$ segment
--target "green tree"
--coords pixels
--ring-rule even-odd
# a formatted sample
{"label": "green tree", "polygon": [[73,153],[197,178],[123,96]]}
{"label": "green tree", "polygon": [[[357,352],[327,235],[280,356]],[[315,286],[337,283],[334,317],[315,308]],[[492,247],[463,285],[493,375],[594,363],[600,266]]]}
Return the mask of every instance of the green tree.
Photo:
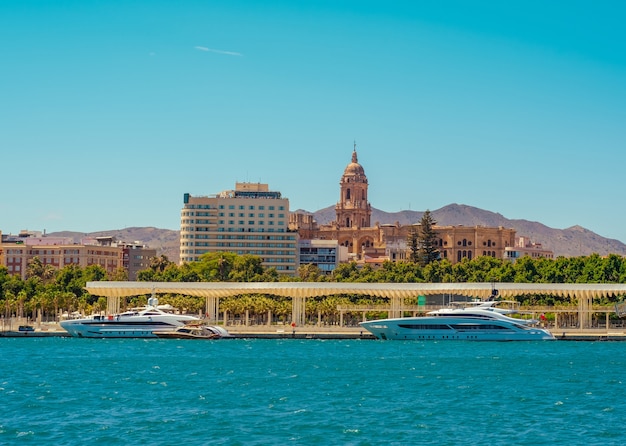
{"label": "green tree", "polygon": [[438,262],[433,262],[427,265],[423,268],[424,280],[427,282],[440,283],[447,282],[451,282],[453,277],[452,270],[453,272],[451,261],[444,259]]}
{"label": "green tree", "polygon": [[239,255],[233,258],[232,267],[228,276],[228,281],[243,282],[254,282],[261,281],[264,271],[261,258],[260,257],[246,254],[247,255]]}
{"label": "green tree", "polygon": [[438,259],[440,254],[437,245],[436,232],[435,234],[434,227],[437,223],[433,218],[429,210],[426,210],[423,215],[420,221],[418,235],[418,247],[417,261],[421,266],[425,266]]}
{"label": "green tree", "polygon": [[360,273],[356,262],[353,261],[349,263],[343,263],[337,266],[333,271],[333,278],[338,282],[356,282],[359,277],[360,277]]}
{"label": "green tree", "polygon": [[86,280],[84,276],[84,270],[77,265],[72,264],[64,267],[60,270],[58,272],[55,279],[55,283],[56,289],[65,292],[69,292],[78,297],[85,293],[84,288],[86,285]]}
{"label": "green tree", "polygon": [[298,276],[301,281],[310,282],[316,282],[320,281],[321,272],[318,266],[313,264],[306,264],[308,265],[303,265],[298,268]]}
{"label": "green tree", "polygon": [[231,252],[212,252],[203,254],[198,261],[189,263],[190,268],[195,271],[202,281],[228,281],[232,269],[235,262],[236,254]]}
{"label": "green tree", "polygon": [[107,276],[106,270],[100,265],[94,265],[90,265],[84,268],[83,272],[83,276],[85,280],[85,282],[106,280]]}
{"label": "green tree", "polygon": [[523,256],[516,261],[514,265],[515,274],[514,281],[516,283],[534,283],[538,276],[537,271],[537,264],[531,257],[527,256]]}
{"label": "green tree", "polygon": [[52,265],[48,264],[43,264],[41,260],[37,255],[28,262],[26,273],[26,278],[37,277],[43,282],[48,283],[53,280],[57,271]]}
{"label": "green tree", "polygon": [[162,254],[163,255],[152,257],[150,260],[149,268],[155,272],[163,272],[169,265],[173,263],[169,260],[167,256]]}
{"label": "green tree", "polygon": [[108,275],[108,279],[112,281],[128,281],[128,270],[121,266],[109,274]]}
{"label": "green tree", "polygon": [[265,282],[270,282],[289,281],[289,277],[285,275],[280,275],[276,269],[277,268],[272,267],[265,269],[265,270],[262,277],[262,281]]}

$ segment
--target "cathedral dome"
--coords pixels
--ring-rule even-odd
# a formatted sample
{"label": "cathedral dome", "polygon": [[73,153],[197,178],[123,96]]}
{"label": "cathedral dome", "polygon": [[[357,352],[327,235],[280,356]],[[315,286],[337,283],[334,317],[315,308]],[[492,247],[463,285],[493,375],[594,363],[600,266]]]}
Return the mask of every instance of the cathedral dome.
{"label": "cathedral dome", "polygon": [[363,167],[358,163],[357,155],[356,150],[354,150],[352,156],[352,160],[350,164],[348,164],[344,171],[344,176],[347,175],[353,176],[356,175],[365,175]]}

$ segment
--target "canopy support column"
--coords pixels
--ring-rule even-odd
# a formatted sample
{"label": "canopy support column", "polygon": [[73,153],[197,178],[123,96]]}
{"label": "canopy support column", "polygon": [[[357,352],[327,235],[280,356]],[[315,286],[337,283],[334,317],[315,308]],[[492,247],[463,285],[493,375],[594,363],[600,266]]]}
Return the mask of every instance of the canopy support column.
{"label": "canopy support column", "polygon": [[206,309],[206,316],[209,322],[214,323],[218,321],[219,313],[219,297],[206,297],[205,305]]}
{"label": "canopy support column", "polygon": [[305,297],[292,297],[292,322],[296,323],[297,326],[303,326],[306,318],[305,312],[306,310],[305,301]]}
{"label": "canopy support column", "polygon": [[592,296],[578,296],[579,315],[578,313],[579,321],[579,325],[580,329],[587,329],[591,328],[591,324],[592,314],[590,310],[592,303]]}
{"label": "canopy support column", "polygon": [[402,302],[402,297],[392,296],[390,300],[391,306],[390,304],[389,318],[397,318],[401,317],[401,309],[400,309]]}
{"label": "canopy support column", "polygon": [[107,314],[110,315],[119,314],[120,312],[120,297],[115,296],[108,296],[107,299]]}

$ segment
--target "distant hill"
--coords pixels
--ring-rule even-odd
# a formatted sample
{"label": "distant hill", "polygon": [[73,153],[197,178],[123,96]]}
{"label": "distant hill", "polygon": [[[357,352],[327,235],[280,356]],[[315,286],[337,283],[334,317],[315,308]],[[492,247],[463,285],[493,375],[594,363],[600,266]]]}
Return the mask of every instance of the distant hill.
{"label": "distant hill", "polygon": [[144,244],[151,248],[157,249],[157,256],[164,255],[171,261],[178,263],[179,259],[179,231],[152,227],[131,227],[119,230],[110,230],[88,233],[72,232],[68,231],[56,232],[47,234],[48,236],[69,237],[73,239],[75,243],[80,243],[81,239],[88,237],[113,236],[119,241],[128,242],[136,242]]}
{"label": "distant hill", "polygon": [[[562,230],[551,228],[541,223],[521,219],[517,220],[508,219],[500,214],[461,204],[452,204],[430,212],[438,225],[447,226],[459,225],[468,226],[502,227],[515,229],[518,236],[526,236],[536,243],[541,243],[544,248],[551,250],[558,256],[573,256],[588,255],[594,253],[605,255],[611,253],[622,255],[626,255],[626,245],[618,240],[606,238],[580,226],[573,226]],[[393,224],[397,222],[403,225],[411,224],[419,222],[424,212],[407,210],[394,213],[389,213],[373,208],[371,220],[372,224]],[[336,218],[334,205],[312,213],[319,224],[328,224]]]}
{"label": "distant hill", "polygon": [[[577,256],[595,253],[602,255],[612,253],[626,256],[626,245],[618,240],[605,238],[579,225],[564,229],[554,229],[540,223],[526,220],[510,220],[500,214],[465,205],[451,204],[431,212],[438,225],[447,226],[455,225],[515,228],[518,236],[528,236],[531,241],[542,244],[544,248],[552,250],[556,256]],[[139,242],[157,250],[157,255],[166,255],[171,261],[179,262],[179,231],[152,227],[130,227],[123,229],[83,233],[63,231],[47,234],[51,236],[71,237],[78,244],[83,237],[114,236],[118,241]],[[402,225],[418,223],[424,212],[407,210],[394,213],[390,213],[372,208],[372,223],[393,224],[397,222]],[[335,219],[335,207],[331,206],[312,213],[319,224],[327,224]]]}

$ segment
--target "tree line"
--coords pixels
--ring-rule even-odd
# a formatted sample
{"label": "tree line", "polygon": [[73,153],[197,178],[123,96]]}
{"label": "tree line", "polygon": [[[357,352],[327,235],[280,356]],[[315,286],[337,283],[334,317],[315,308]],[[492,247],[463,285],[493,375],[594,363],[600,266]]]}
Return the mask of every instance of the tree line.
{"label": "tree line", "polygon": [[[483,256],[453,264],[445,259],[431,261],[425,264],[418,261],[393,262],[387,261],[377,268],[352,262],[339,265],[329,276],[313,265],[300,266],[296,277],[288,277],[280,274],[273,268],[263,268],[260,257],[223,252],[205,254],[199,261],[178,265],[163,256],[153,258],[149,268],[138,273],[138,281],[183,282],[209,282],[213,281],[250,282],[302,281],[317,282],[408,283],[449,282],[580,283],[626,283],[626,259],[614,254],[604,257],[594,254],[587,256],[553,259],[523,257],[514,262]],[[107,299],[91,295],[84,289],[88,281],[115,280],[127,280],[123,269],[109,274],[100,266],[94,265],[83,268],[71,264],[57,271],[35,257],[28,266],[25,280],[10,274],[5,267],[0,267],[0,312],[5,317],[17,316],[35,318],[40,311],[46,318],[58,318],[61,313],[77,311],[83,314],[105,311]],[[261,322],[267,312],[286,319],[291,311],[290,299],[273,296],[241,296],[220,300],[220,308],[240,316],[246,310]],[[337,305],[368,305],[385,303],[385,299],[363,296],[330,296],[319,299],[307,299],[307,312],[314,319],[319,313],[330,319],[337,317]],[[177,295],[160,296],[161,303],[168,303],[187,312],[198,313],[204,310],[204,299]],[[532,305],[576,304],[565,297],[536,295],[518,296],[520,303]],[[124,302],[128,308],[146,305],[146,296],[135,296]],[[598,303],[607,304],[619,298],[614,297]]]}

